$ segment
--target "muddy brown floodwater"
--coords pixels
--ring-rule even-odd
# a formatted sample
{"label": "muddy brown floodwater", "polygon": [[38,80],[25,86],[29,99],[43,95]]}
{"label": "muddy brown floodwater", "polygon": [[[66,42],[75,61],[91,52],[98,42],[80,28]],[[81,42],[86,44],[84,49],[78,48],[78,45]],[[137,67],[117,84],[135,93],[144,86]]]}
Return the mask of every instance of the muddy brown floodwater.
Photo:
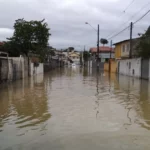
{"label": "muddy brown floodwater", "polygon": [[107,73],[100,73],[98,74],[90,70],[77,68],[75,69],[65,68],[52,71],[43,76],[41,75],[27,79],[18,81],[7,85],[0,85],[0,150],[150,150],[150,84],[148,81],[122,76],[117,77],[114,73],[109,76]]}

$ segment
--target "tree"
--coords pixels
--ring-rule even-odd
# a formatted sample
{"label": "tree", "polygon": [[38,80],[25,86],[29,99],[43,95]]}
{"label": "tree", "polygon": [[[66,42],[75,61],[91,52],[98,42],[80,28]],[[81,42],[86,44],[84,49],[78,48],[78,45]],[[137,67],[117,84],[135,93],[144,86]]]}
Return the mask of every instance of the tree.
{"label": "tree", "polygon": [[63,52],[68,52],[68,49],[64,49]]}
{"label": "tree", "polygon": [[88,51],[84,51],[83,54],[83,58],[85,62],[88,61],[89,57],[90,57],[90,53]]}
{"label": "tree", "polygon": [[149,26],[146,32],[145,33],[144,35],[143,33],[139,40],[138,44],[136,48],[137,50],[137,54],[139,57],[146,58],[150,58],[150,26]]}
{"label": "tree", "polygon": [[68,48],[69,52],[70,52],[74,50],[74,47],[70,47]]}
{"label": "tree", "polygon": [[101,45],[102,43],[104,47],[105,44],[108,44],[108,40],[103,38],[101,38],[100,41]]}
{"label": "tree", "polygon": [[33,53],[38,54],[42,57],[44,57],[45,53],[45,49],[47,48],[49,37],[51,35],[49,32],[48,24],[44,22],[44,19],[40,21],[26,21],[23,19],[19,19],[15,21],[14,28],[14,33],[12,37],[10,38],[8,38],[8,43],[7,41],[5,47],[10,54],[18,55],[23,54],[27,56],[28,56],[29,52]]}

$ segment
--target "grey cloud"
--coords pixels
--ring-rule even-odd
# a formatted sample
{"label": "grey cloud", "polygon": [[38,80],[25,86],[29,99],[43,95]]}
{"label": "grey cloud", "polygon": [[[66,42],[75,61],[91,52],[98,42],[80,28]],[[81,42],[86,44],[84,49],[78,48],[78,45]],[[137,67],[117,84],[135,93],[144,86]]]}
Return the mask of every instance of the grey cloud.
{"label": "grey cloud", "polygon": [[[50,31],[52,35],[50,38],[49,43],[53,46],[59,48],[66,48],[73,45],[77,49],[81,49],[85,44],[87,48],[91,47],[96,46],[96,39],[97,41],[96,33],[91,27],[85,24],[86,21],[92,24],[93,27],[97,28],[97,24],[100,23],[100,37],[106,37],[111,33],[119,31],[128,25],[129,25],[130,21],[135,21],[138,18],[145,12],[149,9],[150,3],[148,4],[149,0],[136,0],[129,8],[126,12],[122,12],[131,1],[132,0],[121,1],[123,0],[12,0],[14,1],[6,0],[0,0],[0,40],[5,40],[5,38],[12,35],[13,31],[13,25],[15,20],[19,18],[24,18],[27,20],[40,20],[45,18],[51,29]],[[133,33],[135,38],[137,35],[137,33],[142,32],[142,34],[149,24],[148,20],[148,14],[144,19],[134,26]],[[127,30],[121,34],[113,39],[114,42],[124,39],[129,38],[129,30]],[[131,16],[137,12],[137,11],[147,3],[147,7],[144,9],[131,20],[130,20]],[[5,30],[9,30],[9,32]]]}

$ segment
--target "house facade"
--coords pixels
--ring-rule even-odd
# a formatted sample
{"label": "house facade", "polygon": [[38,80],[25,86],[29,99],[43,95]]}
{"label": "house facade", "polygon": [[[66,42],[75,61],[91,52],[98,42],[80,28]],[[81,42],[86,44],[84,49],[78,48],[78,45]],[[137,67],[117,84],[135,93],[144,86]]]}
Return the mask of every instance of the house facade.
{"label": "house facade", "polygon": [[78,65],[80,64],[80,53],[73,51],[68,53],[68,58],[72,60],[73,62],[74,63]]}
{"label": "house facade", "polygon": [[[101,62],[108,62],[110,58],[113,59],[114,59],[115,55],[114,57],[114,49],[106,46],[102,46],[100,47],[99,48],[99,58],[101,58]],[[90,48],[90,53],[93,54],[91,55],[96,57],[97,53],[97,48]]]}
{"label": "house facade", "polygon": [[[115,59],[122,59],[129,58],[130,52],[130,39],[126,39],[128,40],[121,41],[116,43],[114,43],[115,47]],[[138,43],[139,39],[137,38],[136,38],[132,40],[132,47],[133,51],[132,52],[133,56],[136,56],[136,47]]]}

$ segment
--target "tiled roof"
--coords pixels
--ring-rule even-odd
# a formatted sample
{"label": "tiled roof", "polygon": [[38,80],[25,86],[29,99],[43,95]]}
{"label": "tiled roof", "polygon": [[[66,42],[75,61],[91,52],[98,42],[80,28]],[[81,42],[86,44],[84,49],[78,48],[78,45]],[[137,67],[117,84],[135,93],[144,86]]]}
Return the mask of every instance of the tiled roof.
{"label": "tiled roof", "polygon": [[1,46],[5,43],[2,42],[0,42],[0,46]]}
{"label": "tiled roof", "polygon": [[[110,51],[114,52],[114,48],[113,48],[106,46],[101,46],[100,48],[99,46],[99,51],[102,52],[110,52]],[[93,47],[95,48],[90,48],[90,52],[93,53],[97,52],[97,47]]]}
{"label": "tiled roof", "polygon": [[[115,43],[112,45],[122,44],[120,43],[128,42],[131,40],[129,39],[125,39],[127,40],[123,40]],[[139,37],[135,38],[133,38],[132,41],[136,41],[139,40]]]}

